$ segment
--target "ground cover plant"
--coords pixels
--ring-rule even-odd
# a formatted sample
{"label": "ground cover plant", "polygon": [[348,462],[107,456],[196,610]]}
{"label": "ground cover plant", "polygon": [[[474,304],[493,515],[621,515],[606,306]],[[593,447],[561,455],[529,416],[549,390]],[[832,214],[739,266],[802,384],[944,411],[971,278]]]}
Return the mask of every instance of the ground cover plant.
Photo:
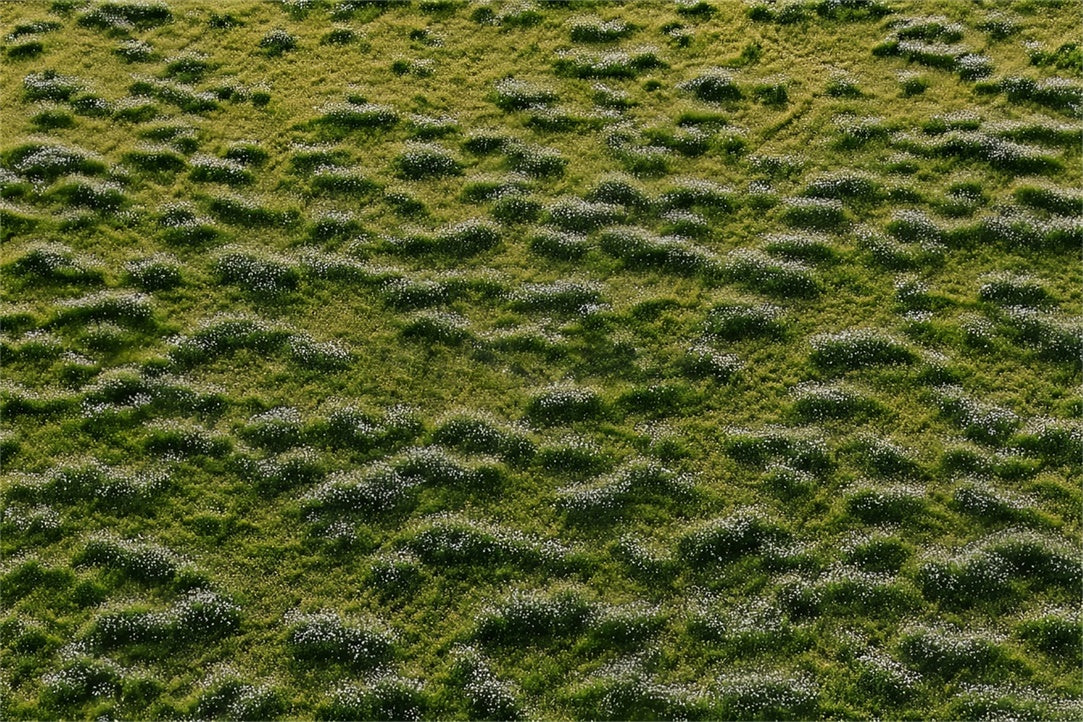
{"label": "ground cover plant", "polygon": [[1083,312],[1083,85],[1076,0],[947,3],[930,0],[705,0],[662,2],[397,0],[30,0],[0,4],[0,601],[0,715],[5,719],[560,719],[1081,718],[1082,711]]}

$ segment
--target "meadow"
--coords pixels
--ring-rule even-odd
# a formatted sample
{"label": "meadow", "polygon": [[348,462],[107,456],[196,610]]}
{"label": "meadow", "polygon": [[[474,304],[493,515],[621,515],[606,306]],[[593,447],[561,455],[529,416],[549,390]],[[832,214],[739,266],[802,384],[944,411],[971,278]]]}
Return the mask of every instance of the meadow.
{"label": "meadow", "polygon": [[33,0],[0,3],[0,463],[0,715],[5,719],[1077,719],[1083,715],[1083,395],[1083,51],[1078,0],[680,0],[673,2],[390,0]]}

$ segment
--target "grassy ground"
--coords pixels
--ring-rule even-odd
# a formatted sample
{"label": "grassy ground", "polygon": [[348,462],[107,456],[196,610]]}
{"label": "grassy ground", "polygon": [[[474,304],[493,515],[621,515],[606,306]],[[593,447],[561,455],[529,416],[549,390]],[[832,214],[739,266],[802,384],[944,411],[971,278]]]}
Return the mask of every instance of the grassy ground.
{"label": "grassy ground", "polygon": [[1080,459],[1083,454],[1080,298],[1082,87],[1077,2],[524,3],[396,2],[73,2],[0,3],[5,59],[0,81],[0,268],[3,272],[2,661],[5,717],[448,718],[1075,718],[1080,712]]}

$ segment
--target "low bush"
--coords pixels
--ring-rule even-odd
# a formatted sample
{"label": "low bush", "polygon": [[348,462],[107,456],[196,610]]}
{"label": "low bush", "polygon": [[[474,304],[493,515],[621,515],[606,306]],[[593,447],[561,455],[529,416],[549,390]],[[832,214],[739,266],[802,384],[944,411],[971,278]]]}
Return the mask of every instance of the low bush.
{"label": "low bush", "polygon": [[517,310],[569,313],[581,313],[601,304],[601,287],[597,284],[587,284],[570,281],[558,281],[553,283],[525,284],[511,293],[509,299],[511,307]]}
{"label": "low bush", "polygon": [[486,659],[472,647],[458,647],[453,650],[453,660],[451,672],[451,681],[462,690],[468,703],[470,712],[476,719],[497,720],[520,720],[526,718],[526,711],[518,698],[517,687],[498,678],[491,669]]}
{"label": "low bush", "polygon": [[407,146],[407,150],[398,156],[394,161],[400,175],[404,178],[411,180],[420,180],[430,178],[436,178],[462,174],[461,164],[449,151],[438,145],[414,143]]}
{"label": "low bush", "polygon": [[568,164],[568,159],[554,149],[536,145],[519,143],[509,143],[504,146],[504,150],[508,158],[512,169],[531,177],[542,178],[553,178],[562,176]]}
{"label": "low bush", "polygon": [[689,499],[693,492],[688,480],[654,462],[632,462],[608,477],[588,483],[565,488],[558,491],[558,506],[571,516],[596,522],[599,518],[620,514],[625,507],[636,502],[660,499]]}
{"label": "low bush", "polygon": [[325,125],[345,130],[366,129],[388,129],[399,122],[399,114],[393,109],[386,106],[370,103],[335,103],[324,107],[317,121]]}
{"label": "low bush", "polygon": [[817,474],[824,473],[833,467],[835,462],[826,444],[819,438],[798,432],[779,429],[768,429],[758,432],[735,429],[727,432],[725,436],[724,447],[727,454],[739,463],[755,466],[765,466],[770,462],[780,460],[784,461],[797,470]]}
{"label": "low bush", "polygon": [[299,218],[299,213],[294,210],[277,210],[263,205],[254,199],[249,199],[236,196],[217,196],[212,198],[209,204],[209,212],[223,222],[246,227],[267,227],[292,225]]}
{"label": "low bush", "polygon": [[857,489],[846,497],[846,508],[848,513],[857,519],[868,524],[905,522],[918,515],[927,508],[923,492],[913,488],[902,486]]}
{"label": "low bush", "polygon": [[280,28],[276,28],[264,35],[259,42],[259,48],[269,57],[274,57],[279,56],[288,51],[294,50],[297,46],[297,38],[285,30]]}
{"label": "low bush", "polygon": [[30,101],[40,100],[58,102],[68,101],[77,93],[83,89],[83,83],[78,77],[62,75],[51,68],[43,71],[29,74],[23,78],[23,96],[25,100]]}
{"label": "low bush", "polygon": [[736,355],[720,352],[706,344],[698,344],[688,348],[680,363],[682,371],[687,375],[693,378],[711,378],[721,383],[729,381],[738,375],[744,366]]}
{"label": "low bush", "polygon": [[356,669],[369,669],[388,661],[394,654],[395,638],[382,624],[370,623],[356,626],[349,624],[334,612],[319,612],[311,614],[296,614],[286,620],[291,626],[286,638],[286,644],[294,658],[305,663],[328,664],[337,664]]}
{"label": "low bush", "polygon": [[460,344],[467,341],[473,337],[470,321],[458,313],[439,311],[417,313],[402,326],[402,333],[405,338],[452,345]]}
{"label": "low bush", "polygon": [[543,86],[539,86],[527,81],[508,77],[497,82],[494,87],[494,99],[497,106],[507,112],[547,106],[557,101],[558,97],[555,92]]}
{"label": "low bush", "polygon": [[556,387],[551,389],[535,394],[527,405],[526,414],[528,419],[544,426],[572,423],[601,417],[606,409],[599,394],[592,389],[580,387]]}
{"label": "low bush", "polygon": [[631,178],[620,175],[609,175],[601,178],[586,195],[586,200],[593,203],[616,205],[635,210],[648,209],[651,205],[651,200],[643,188]]}
{"label": "low bush", "polygon": [[848,387],[837,385],[802,384],[790,390],[794,397],[792,408],[793,412],[800,421],[807,423],[828,420],[848,420],[859,419],[874,415],[883,408],[877,402],[856,392]]}
{"label": "low bush", "polygon": [[701,178],[680,179],[662,193],[658,200],[658,206],[667,209],[688,209],[695,208],[703,210],[724,213],[732,212],[735,208],[736,198],[732,189]]}
{"label": "low bush", "polygon": [[821,285],[809,267],[799,262],[775,259],[757,250],[739,249],[730,253],[723,269],[724,277],[766,295],[782,298],[811,298],[821,294]]}
{"label": "low bush", "polygon": [[672,236],[657,236],[647,230],[636,227],[618,227],[604,230],[600,236],[600,245],[603,251],[623,261],[627,267],[637,270],[658,269],[682,275],[693,275],[699,273],[714,275],[719,272],[719,263],[713,254],[685,239]]}
{"label": "low bush", "polygon": [[520,645],[544,643],[553,639],[581,633],[588,627],[594,615],[593,605],[578,592],[568,589],[549,594],[533,592],[512,594],[507,600],[493,608],[483,611],[479,617],[474,637],[488,643],[516,644]]}
{"label": "low bush", "polygon": [[812,350],[811,361],[822,369],[844,371],[880,365],[899,365],[910,364],[917,360],[916,353],[899,341],[878,331],[871,329],[858,329],[815,336],[811,339]]}
{"label": "low bush", "polygon": [[764,553],[789,538],[789,533],[777,523],[755,512],[739,512],[727,518],[712,520],[685,534],[678,539],[677,550],[680,557],[688,563],[700,565],[727,563],[746,556]]}
{"label": "low bush", "polygon": [[57,243],[35,243],[28,247],[26,251],[4,267],[6,273],[17,278],[32,279],[36,282],[68,283],[79,284],[95,284],[103,281],[103,275],[100,270],[88,267],[77,259],[71,248]]}
{"label": "low bush", "polygon": [[349,719],[362,720],[410,721],[424,719],[428,705],[428,697],[422,684],[414,680],[385,673],[379,674],[362,685],[344,684],[335,689],[328,699],[317,708],[315,720],[340,720]]}
{"label": "low bush", "polygon": [[974,442],[989,444],[1001,444],[1008,440],[1023,421],[1011,410],[978,402],[968,397],[959,388],[949,387],[940,391],[936,404],[943,414],[963,429],[965,435]]}
{"label": "low bush", "polygon": [[222,183],[233,186],[252,184],[254,177],[251,172],[241,163],[227,159],[204,155],[198,155],[189,160],[191,168],[189,176],[193,181]]}
{"label": "low bush", "polygon": [[570,29],[570,37],[573,42],[604,43],[618,40],[628,36],[633,32],[634,28],[629,24],[620,20],[603,21],[595,18],[580,18],[572,21]]}
{"label": "low bush", "polygon": [[567,197],[559,200],[547,209],[548,222],[563,230],[568,231],[586,233],[619,221],[623,216],[623,211],[617,206],[601,203],[594,203],[573,197]]}
{"label": "low bush", "polygon": [[321,515],[365,517],[407,507],[414,502],[419,482],[400,474],[389,466],[380,464],[361,471],[337,472],[303,496],[303,507],[311,514]]}
{"label": "low bush", "polygon": [[1083,623],[1079,618],[1078,611],[1071,612],[1044,609],[1030,615],[1016,627],[1016,634],[1029,645],[1053,657],[1070,660],[1075,658],[1083,641]]}
{"label": "low bush", "polygon": [[692,93],[698,99],[706,102],[719,103],[730,102],[740,100],[744,95],[730,73],[721,69],[712,69],[678,86],[679,89]]}
{"label": "low bush", "polygon": [[806,677],[759,673],[740,676],[736,675],[720,678],[717,684],[716,709],[720,718],[753,720],[790,719],[805,719],[817,716],[820,710],[819,691],[816,684]]}
{"label": "low bush", "polygon": [[471,414],[460,414],[451,417],[439,425],[433,433],[433,439],[436,443],[457,448],[467,453],[488,454],[500,457],[512,463],[526,463],[534,456],[535,448],[533,441],[522,431],[507,428],[488,418]]}
{"label": "low bush", "polygon": [[296,290],[300,281],[300,275],[296,269],[284,261],[239,250],[225,252],[219,256],[215,263],[214,269],[221,282],[236,285],[249,292],[260,295],[277,296]]}
{"label": "low bush", "polygon": [[1003,658],[1004,652],[995,640],[975,634],[962,633],[954,630],[926,627],[915,627],[904,632],[900,639],[899,650],[902,660],[912,668],[921,673],[940,678],[950,679],[961,676],[980,675]]}
{"label": "low bush", "polygon": [[849,227],[849,218],[843,206],[839,201],[832,198],[810,198],[790,198],[783,201],[782,217],[783,221],[792,226],[820,230],[835,230]]}
{"label": "low bush", "polygon": [[656,48],[643,46],[629,51],[592,52],[586,51],[562,51],[557,53],[557,59],[554,63],[554,70],[557,74],[580,78],[635,78],[645,70],[669,67],[658,55]]}

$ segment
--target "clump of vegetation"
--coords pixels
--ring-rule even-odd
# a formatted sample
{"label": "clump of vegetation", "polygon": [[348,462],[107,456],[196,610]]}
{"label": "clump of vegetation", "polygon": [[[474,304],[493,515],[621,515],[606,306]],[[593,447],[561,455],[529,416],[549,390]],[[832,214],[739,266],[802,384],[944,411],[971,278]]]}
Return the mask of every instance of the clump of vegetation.
{"label": "clump of vegetation", "polygon": [[1065,0],[1018,0],[1000,7],[946,7],[931,0],[684,0],[671,4],[463,0],[233,0],[228,8],[160,0],[55,0],[4,5],[4,121],[0,126],[0,286],[0,543],[2,718],[630,719],[1079,718],[1080,558],[1077,472],[1083,449],[1083,340],[1077,264],[1083,229],[1078,21]]}

